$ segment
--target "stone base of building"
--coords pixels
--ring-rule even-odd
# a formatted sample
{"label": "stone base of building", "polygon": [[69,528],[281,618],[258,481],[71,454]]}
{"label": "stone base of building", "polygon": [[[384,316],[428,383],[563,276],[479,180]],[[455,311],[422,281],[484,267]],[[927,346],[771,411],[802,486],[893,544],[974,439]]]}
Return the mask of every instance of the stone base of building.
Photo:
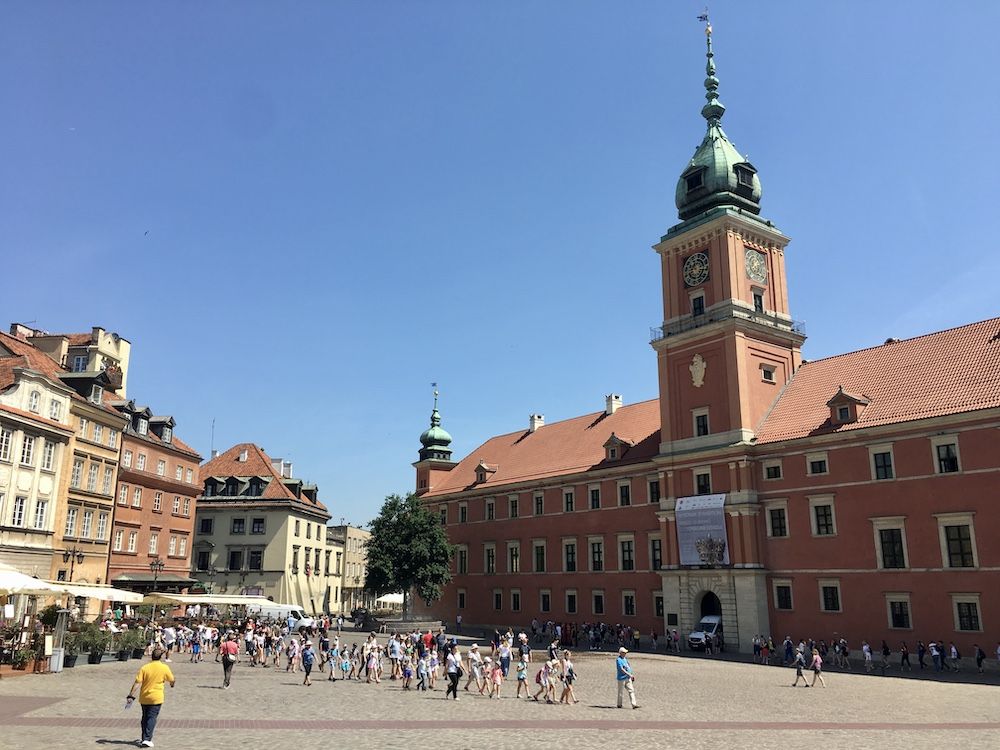
{"label": "stone base of building", "polygon": [[678,569],[662,571],[665,627],[669,631],[676,629],[683,643],[705,614],[719,614],[722,618],[725,650],[734,652],[749,651],[754,634],[769,634],[769,626],[766,570],[758,569]]}

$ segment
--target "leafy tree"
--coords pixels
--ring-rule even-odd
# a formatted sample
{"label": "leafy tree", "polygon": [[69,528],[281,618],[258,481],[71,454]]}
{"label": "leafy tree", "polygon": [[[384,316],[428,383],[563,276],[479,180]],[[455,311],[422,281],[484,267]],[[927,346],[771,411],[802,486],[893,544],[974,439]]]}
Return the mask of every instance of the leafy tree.
{"label": "leafy tree", "polygon": [[387,497],[378,517],[370,523],[371,536],[367,545],[367,569],[365,590],[377,596],[402,591],[404,596],[403,608],[404,616],[410,613],[410,596],[412,591],[429,603],[441,598],[443,586],[451,580],[450,563],[453,550],[437,517],[423,505],[417,496],[411,493],[404,497],[394,494]]}

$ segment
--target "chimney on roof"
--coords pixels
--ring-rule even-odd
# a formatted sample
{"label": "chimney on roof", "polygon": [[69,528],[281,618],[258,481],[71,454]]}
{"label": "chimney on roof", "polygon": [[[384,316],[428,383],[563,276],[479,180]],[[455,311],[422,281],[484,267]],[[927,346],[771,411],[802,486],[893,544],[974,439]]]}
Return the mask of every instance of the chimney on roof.
{"label": "chimney on roof", "polygon": [[544,425],[544,415],[540,414],[529,414],[529,433],[533,433]]}
{"label": "chimney on roof", "polygon": [[606,397],[606,404],[605,415],[613,415],[622,405],[622,396],[619,394],[608,394]]}
{"label": "chimney on roof", "polygon": [[217,449],[212,449],[211,452],[211,458],[217,458],[219,454],[219,450]]}

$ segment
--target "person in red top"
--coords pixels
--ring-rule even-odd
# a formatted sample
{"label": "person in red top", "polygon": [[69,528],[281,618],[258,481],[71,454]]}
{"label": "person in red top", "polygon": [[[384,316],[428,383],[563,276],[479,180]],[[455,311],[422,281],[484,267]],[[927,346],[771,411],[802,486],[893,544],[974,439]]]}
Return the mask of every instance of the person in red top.
{"label": "person in red top", "polygon": [[220,646],[216,658],[217,663],[221,658],[224,670],[224,676],[223,689],[228,689],[230,685],[232,671],[234,664],[240,661],[239,656],[239,648],[236,642],[236,635],[231,632]]}

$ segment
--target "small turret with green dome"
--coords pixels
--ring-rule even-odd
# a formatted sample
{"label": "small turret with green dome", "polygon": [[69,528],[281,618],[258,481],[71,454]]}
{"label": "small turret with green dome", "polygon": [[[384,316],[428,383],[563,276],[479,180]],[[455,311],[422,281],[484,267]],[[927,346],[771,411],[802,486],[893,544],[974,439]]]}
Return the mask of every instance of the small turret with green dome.
{"label": "small turret with green dome", "polygon": [[451,459],[452,451],[449,447],[452,441],[450,434],[441,427],[441,418],[437,408],[438,390],[434,390],[434,405],[431,416],[429,428],[421,434],[420,441],[423,447],[419,451],[419,460],[434,459],[447,461]]}
{"label": "small turret with green dome", "polygon": [[756,215],[760,212],[761,185],[755,168],[736,148],[720,127],[725,108],[718,96],[719,80],[716,75],[712,45],[712,26],[706,24],[707,58],[705,86],[707,102],[701,112],[708,124],[707,133],[681,175],[677,185],[675,200],[680,220],[686,220],[717,206],[728,206],[744,210]]}

